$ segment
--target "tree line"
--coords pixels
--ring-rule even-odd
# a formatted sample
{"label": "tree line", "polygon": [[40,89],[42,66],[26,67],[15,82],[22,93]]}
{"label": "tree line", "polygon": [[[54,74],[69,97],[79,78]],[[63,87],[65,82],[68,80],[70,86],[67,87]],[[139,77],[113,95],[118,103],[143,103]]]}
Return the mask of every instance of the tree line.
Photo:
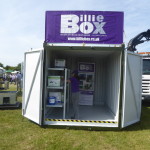
{"label": "tree line", "polygon": [[21,63],[20,63],[16,66],[11,66],[7,65],[5,66],[1,63],[0,62],[0,67],[2,67],[6,70],[20,71],[21,71]]}

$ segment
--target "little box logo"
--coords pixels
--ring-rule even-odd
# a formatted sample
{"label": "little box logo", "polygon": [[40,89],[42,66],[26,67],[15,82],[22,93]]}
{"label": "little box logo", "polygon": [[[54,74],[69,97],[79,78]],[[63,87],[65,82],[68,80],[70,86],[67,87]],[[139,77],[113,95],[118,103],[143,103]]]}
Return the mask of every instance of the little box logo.
{"label": "little box logo", "polygon": [[106,33],[105,29],[104,31],[104,27],[106,23],[105,21],[104,23],[104,16],[102,15],[79,15],[79,16],[74,14],[70,14],[68,15],[61,15],[61,23],[60,30],[61,34],[73,34],[77,33],[90,34],[98,35],[101,34],[105,35]]}

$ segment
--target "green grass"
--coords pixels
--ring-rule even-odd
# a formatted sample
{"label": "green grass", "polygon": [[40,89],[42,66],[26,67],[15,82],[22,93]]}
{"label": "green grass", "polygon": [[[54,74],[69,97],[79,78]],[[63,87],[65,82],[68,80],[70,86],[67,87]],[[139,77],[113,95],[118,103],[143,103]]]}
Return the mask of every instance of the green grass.
{"label": "green grass", "polygon": [[[54,128],[50,127],[42,128],[36,124],[23,117],[22,118],[21,109],[11,110],[0,110],[0,150],[149,150],[150,148],[150,106],[142,106],[141,122],[131,126],[121,131],[96,131],[82,130],[66,129]],[[19,99],[21,102],[21,98],[19,95]],[[11,87],[12,89],[15,87]]]}

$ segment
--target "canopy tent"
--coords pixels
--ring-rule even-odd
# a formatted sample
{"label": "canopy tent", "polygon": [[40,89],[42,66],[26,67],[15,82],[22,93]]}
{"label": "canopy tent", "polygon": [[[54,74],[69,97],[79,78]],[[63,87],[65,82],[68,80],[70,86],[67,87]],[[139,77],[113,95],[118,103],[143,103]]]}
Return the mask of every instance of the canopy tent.
{"label": "canopy tent", "polygon": [[6,73],[12,73],[14,71],[12,70],[6,70]]}
{"label": "canopy tent", "polygon": [[10,73],[15,74],[19,73],[19,71],[18,71],[14,71]]}

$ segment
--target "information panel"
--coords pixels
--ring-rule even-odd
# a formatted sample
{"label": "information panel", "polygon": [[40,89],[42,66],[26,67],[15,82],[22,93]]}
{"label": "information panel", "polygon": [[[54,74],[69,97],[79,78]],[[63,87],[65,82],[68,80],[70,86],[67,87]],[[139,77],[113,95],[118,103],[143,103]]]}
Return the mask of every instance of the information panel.
{"label": "information panel", "polygon": [[94,87],[95,71],[95,65],[94,63],[90,63],[80,62],[78,67],[79,69],[79,75],[80,81],[79,88],[80,86],[79,102],[80,105],[93,105],[93,99],[94,91]]}

